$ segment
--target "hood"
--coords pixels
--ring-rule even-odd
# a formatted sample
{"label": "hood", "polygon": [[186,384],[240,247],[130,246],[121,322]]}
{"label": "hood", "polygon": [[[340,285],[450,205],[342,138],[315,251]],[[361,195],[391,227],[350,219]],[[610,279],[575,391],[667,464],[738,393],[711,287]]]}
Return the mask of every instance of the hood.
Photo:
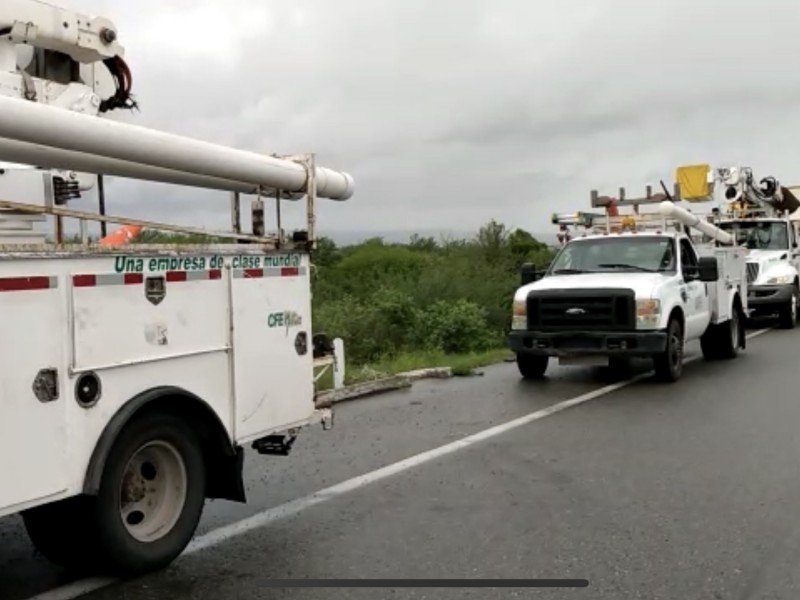
{"label": "hood", "polygon": [[614,273],[605,272],[598,273],[551,275],[518,289],[515,295],[515,300],[524,300],[530,291],[537,290],[564,289],[620,288],[633,289],[636,298],[651,298],[656,288],[660,285],[668,281],[675,276],[665,273],[656,273],[634,272]]}
{"label": "hood", "polygon": [[773,250],[753,249],[747,251],[746,260],[748,262],[755,262],[763,265],[773,263],[781,262],[783,256],[789,257],[790,251],[789,249],[781,250]]}
{"label": "hood", "polygon": [[782,283],[788,283],[795,277],[796,273],[795,268],[789,260],[789,250],[750,250],[746,257],[747,263],[759,265],[757,276],[751,283],[758,285]]}

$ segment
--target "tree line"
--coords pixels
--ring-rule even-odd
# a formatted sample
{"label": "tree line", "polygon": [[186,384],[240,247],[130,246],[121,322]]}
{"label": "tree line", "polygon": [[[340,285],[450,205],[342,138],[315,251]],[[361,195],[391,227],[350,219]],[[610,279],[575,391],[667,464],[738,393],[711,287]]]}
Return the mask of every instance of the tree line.
{"label": "tree line", "polygon": [[554,250],[522,229],[509,230],[505,225],[491,220],[469,239],[437,240],[430,237],[412,236],[407,244],[389,244],[378,238],[367,240],[359,244],[340,248],[328,239],[321,239],[312,259],[317,268],[313,282],[313,309],[315,329],[344,339],[348,357],[355,364],[390,359],[397,354],[418,351],[436,351],[448,354],[477,353],[502,346],[504,335],[510,325],[512,296],[519,283],[519,267],[527,261],[543,269],[554,257]]}

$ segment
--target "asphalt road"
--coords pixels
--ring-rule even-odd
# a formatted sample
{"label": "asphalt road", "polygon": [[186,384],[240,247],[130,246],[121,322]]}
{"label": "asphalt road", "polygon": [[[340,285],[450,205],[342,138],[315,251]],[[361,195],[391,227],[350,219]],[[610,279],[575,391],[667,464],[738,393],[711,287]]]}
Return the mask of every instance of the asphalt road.
{"label": "asphalt road", "polygon": [[[800,331],[773,331],[750,341],[748,351],[734,362],[687,364],[683,379],[672,386],[642,380],[356,489],[332,495],[285,518],[185,556],[163,572],[84,594],[84,600],[199,600],[275,598],[507,598],[788,599],[800,598],[800,526],[796,517],[800,503],[800,438],[793,435],[800,421],[794,362]],[[200,535],[283,503],[608,385],[615,379],[601,370],[554,367],[547,382],[521,383],[512,364],[486,369],[484,377],[417,383],[413,389],[340,405],[333,431],[307,430],[288,459],[247,456],[248,506],[217,502],[207,506]],[[569,590],[265,589],[269,579],[296,578],[587,578],[590,588]],[[52,566],[35,557],[16,518],[0,520],[0,599],[22,600],[67,583]]]}

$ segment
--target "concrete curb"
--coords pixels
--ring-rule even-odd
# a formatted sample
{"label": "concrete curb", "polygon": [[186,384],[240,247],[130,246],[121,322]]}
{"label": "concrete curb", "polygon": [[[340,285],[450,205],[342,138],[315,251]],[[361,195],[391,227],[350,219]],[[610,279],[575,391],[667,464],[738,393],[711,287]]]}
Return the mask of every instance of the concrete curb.
{"label": "concrete curb", "polygon": [[405,388],[411,387],[412,381],[405,377],[399,375],[360,383],[348,386],[337,390],[333,390],[321,393],[317,399],[317,403],[332,404],[339,403],[344,401],[356,399]]}
{"label": "concrete curb", "polygon": [[[435,367],[433,368],[426,368],[400,373],[396,375],[377,379],[347,386],[338,390],[332,390],[321,393],[316,402],[321,405],[330,405],[346,401],[364,398],[401,389],[411,388],[414,382],[425,379],[445,379],[454,377],[452,367]],[[484,374],[477,370],[472,376],[480,376]]]}
{"label": "concrete curb", "polygon": [[317,403],[334,404],[354,399],[363,398],[401,389],[410,388],[415,381],[432,378],[445,379],[453,376],[451,367],[440,367],[414,370],[387,377],[355,384],[336,390],[327,391],[319,395]]}
{"label": "concrete curb", "polygon": [[434,378],[449,378],[453,376],[452,369],[451,367],[440,367],[438,368],[429,368],[421,369],[400,373],[399,376],[407,379],[413,382],[421,379]]}

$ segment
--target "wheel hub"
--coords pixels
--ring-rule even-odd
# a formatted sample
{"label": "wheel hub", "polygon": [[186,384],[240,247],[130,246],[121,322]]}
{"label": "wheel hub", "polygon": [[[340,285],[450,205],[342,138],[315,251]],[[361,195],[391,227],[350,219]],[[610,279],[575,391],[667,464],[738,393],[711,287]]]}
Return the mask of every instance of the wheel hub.
{"label": "wheel hub", "polygon": [[153,542],[169,533],[180,517],[186,499],[188,487],[188,479],[186,467],[180,454],[170,443],[160,441],[146,444],[134,453],[127,465],[120,485],[120,517],[128,532],[137,540],[143,542]]}
{"label": "wheel hub", "polygon": [[673,333],[671,337],[671,355],[674,365],[678,365],[681,358],[681,344],[680,337],[677,333]]}
{"label": "wheel hub", "polygon": [[135,503],[141,501],[145,496],[147,492],[142,477],[133,470],[129,469],[126,472],[123,478],[122,491],[122,500],[126,503]]}

